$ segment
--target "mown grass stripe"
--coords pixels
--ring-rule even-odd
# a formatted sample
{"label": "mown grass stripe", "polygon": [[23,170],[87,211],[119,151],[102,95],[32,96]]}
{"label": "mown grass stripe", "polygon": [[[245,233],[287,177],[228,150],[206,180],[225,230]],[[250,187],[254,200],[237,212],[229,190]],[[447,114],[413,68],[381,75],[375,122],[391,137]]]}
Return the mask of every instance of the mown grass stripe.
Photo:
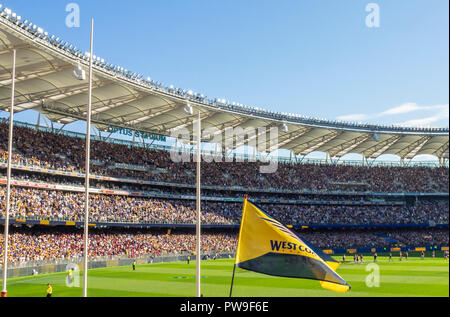
{"label": "mown grass stripe", "polygon": [[[425,259],[411,258],[407,261],[389,262],[383,257],[378,263],[380,271],[380,287],[368,287],[365,282],[369,273],[365,270],[370,262],[361,264],[347,263],[340,266],[338,273],[351,284],[353,290],[344,294],[335,293],[321,288],[318,281],[299,279],[282,278],[259,274],[238,269],[236,273],[233,295],[237,297],[301,297],[320,296],[361,297],[394,296],[398,297],[419,296],[449,296],[449,262],[442,259]],[[177,262],[142,265],[138,265],[136,271],[132,270],[130,266],[103,268],[88,270],[88,295],[103,297],[133,296],[140,297],[170,297],[174,296],[191,297],[195,296],[195,263]],[[65,272],[28,277],[12,278],[8,280],[8,295],[12,297],[17,296],[28,296],[41,297],[45,296],[46,283],[52,283],[55,297],[82,296],[82,288],[70,288],[65,285]],[[227,297],[229,293],[233,263],[232,259],[212,261],[202,261],[202,292],[204,296]],[[83,273],[79,271],[81,283]]]}

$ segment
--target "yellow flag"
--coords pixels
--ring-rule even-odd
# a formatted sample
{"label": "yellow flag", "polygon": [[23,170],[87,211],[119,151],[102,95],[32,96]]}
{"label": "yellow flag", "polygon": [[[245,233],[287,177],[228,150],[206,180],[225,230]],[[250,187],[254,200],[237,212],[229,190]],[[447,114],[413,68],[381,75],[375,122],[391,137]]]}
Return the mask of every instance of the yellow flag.
{"label": "yellow flag", "polygon": [[310,245],[283,225],[246,199],[244,199],[244,204],[235,263],[237,267],[256,272],[276,276],[311,279],[321,281],[322,287],[328,289],[339,292],[345,292],[350,289],[350,285],[334,271],[340,265],[329,256],[327,260],[322,257],[324,254]]}

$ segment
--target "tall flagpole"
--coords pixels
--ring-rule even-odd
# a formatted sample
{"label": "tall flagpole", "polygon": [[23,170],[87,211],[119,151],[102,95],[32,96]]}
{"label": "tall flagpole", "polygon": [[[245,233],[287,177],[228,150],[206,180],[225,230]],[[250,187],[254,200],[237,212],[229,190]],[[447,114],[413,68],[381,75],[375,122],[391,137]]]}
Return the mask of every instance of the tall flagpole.
{"label": "tall flagpole", "polygon": [[9,217],[11,194],[11,189],[10,191],[11,183],[11,175],[12,153],[13,134],[14,108],[15,85],[16,63],[16,51],[14,48],[13,53],[12,76],[11,99],[9,127],[8,151],[7,170],[7,194],[5,203],[6,205],[5,209],[4,232],[4,245],[2,281],[2,286],[1,297],[7,297],[7,267],[8,253],[9,231]]}
{"label": "tall flagpole", "polygon": [[197,241],[196,248],[196,296],[201,298],[201,285],[200,281],[201,277],[200,263],[201,259],[201,213],[201,160],[201,116],[199,110],[197,125],[197,173],[196,196],[197,213],[196,226],[196,237]]}
{"label": "tall flagpole", "polygon": [[248,196],[246,193],[244,196],[243,207],[243,209],[241,218],[241,222],[239,232],[238,243],[236,248],[235,257],[235,261],[233,269],[232,279],[231,284],[229,297],[232,297],[232,293],[233,289],[235,275],[237,263],[237,258],[239,254],[239,244],[243,226],[245,217],[246,203],[247,205]]}
{"label": "tall flagpole", "polygon": [[84,237],[84,258],[83,281],[83,297],[87,297],[87,282],[88,260],[88,238],[89,216],[89,188],[90,166],[90,141],[91,119],[92,93],[92,85],[93,51],[93,35],[94,21],[92,18],[91,23],[90,56],[89,73],[89,87],[88,102],[87,117],[86,138],[85,159],[86,157],[85,166],[85,202]]}

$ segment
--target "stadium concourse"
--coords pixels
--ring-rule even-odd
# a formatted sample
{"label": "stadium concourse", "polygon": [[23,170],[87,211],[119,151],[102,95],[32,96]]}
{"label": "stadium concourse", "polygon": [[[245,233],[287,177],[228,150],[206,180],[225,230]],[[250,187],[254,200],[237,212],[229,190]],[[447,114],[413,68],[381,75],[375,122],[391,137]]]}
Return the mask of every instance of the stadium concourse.
{"label": "stadium concourse", "polygon": [[[58,130],[28,123],[15,122],[12,151],[12,203],[10,213],[11,228],[8,261],[17,262],[79,258],[82,253],[83,189],[85,173],[85,136],[63,129],[67,124],[86,119],[88,83],[80,74],[87,71],[89,62],[93,60],[92,123],[100,134],[91,138],[90,159],[91,184],[90,195],[90,256],[158,256],[170,253],[193,253],[195,246],[195,195],[196,163],[173,163],[167,147],[145,144],[144,136],[163,141],[176,128],[185,127],[191,133],[193,119],[200,115],[203,128],[216,127],[221,135],[228,128],[268,128],[259,134],[269,153],[278,148],[291,151],[291,160],[279,163],[276,173],[264,174],[259,173],[262,162],[202,163],[202,248],[205,253],[233,252],[236,245],[244,194],[318,247],[327,249],[449,247],[448,128],[419,128],[349,123],[310,118],[297,114],[281,113],[207,97],[194,92],[164,85],[93,56],[52,35],[4,7],[0,14],[0,111],[8,111],[13,81],[15,85],[14,112],[32,110],[63,126]],[[407,161],[423,154],[432,155],[439,159],[439,166],[384,166],[373,163],[383,154],[394,154]],[[0,125],[0,189],[1,215],[5,213],[5,184],[8,154],[8,123],[4,120]],[[317,150],[336,160],[350,153],[362,154],[361,164],[311,163],[302,159]],[[142,142],[127,142],[100,135],[120,128],[142,137]],[[245,144],[234,140],[229,148],[225,139],[219,145],[222,154]],[[279,128],[279,136],[275,145],[269,128]],[[16,76],[12,81],[13,55],[17,53]]]}
{"label": "stadium concourse", "polygon": [[[361,166],[324,164],[301,164],[281,163],[277,174],[259,175],[257,162],[243,162],[235,169],[236,163],[203,163],[203,182],[202,221],[208,227],[202,238],[203,251],[207,253],[233,252],[236,246],[244,193],[282,222],[300,231],[301,236],[322,249],[337,249],[448,246],[449,200],[448,167]],[[170,162],[169,151],[129,144],[119,144],[112,140],[94,142],[91,156],[96,163],[92,167],[90,222],[98,224],[101,229],[92,229],[90,256],[158,256],[171,253],[193,253],[195,249],[194,227],[196,214],[194,181],[195,167],[192,163],[176,164]],[[11,232],[11,251],[9,255],[10,262],[80,258],[82,254],[82,231],[76,227],[67,227],[66,222],[80,223],[84,220],[83,172],[83,156],[79,156],[82,138],[39,129],[34,126],[18,123],[14,140],[12,206],[10,216],[16,225]],[[0,123],[0,183],[5,184],[7,154],[6,150],[7,124]],[[0,201],[4,209],[5,189],[4,185],[0,189]],[[42,226],[40,221],[47,221],[51,226]],[[135,166],[145,167],[138,171],[134,170]]]}

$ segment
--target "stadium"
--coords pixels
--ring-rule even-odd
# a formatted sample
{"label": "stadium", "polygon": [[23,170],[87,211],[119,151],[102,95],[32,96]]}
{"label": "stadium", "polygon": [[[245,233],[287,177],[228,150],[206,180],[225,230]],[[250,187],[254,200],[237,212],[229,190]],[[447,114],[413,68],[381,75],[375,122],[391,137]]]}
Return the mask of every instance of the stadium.
{"label": "stadium", "polygon": [[[256,296],[448,296],[449,206],[449,129],[356,123],[313,118],[294,113],[282,113],[206,97],[193,91],[165,85],[91,55],[52,35],[7,8],[0,7],[0,112],[10,112],[11,94],[15,113],[32,110],[39,112],[39,122],[13,121],[12,156],[8,155],[10,119],[6,116],[0,123],[0,231],[5,231],[7,199],[10,199],[7,274],[9,297],[43,297],[47,283],[52,283],[55,297],[81,296],[84,253],[83,234],[88,221],[89,237],[88,266],[89,296],[121,297],[126,296],[195,296],[198,220],[197,156],[194,121],[200,117],[201,129],[215,128],[213,134],[198,136],[215,151],[202,149],[205,156],[211,153],[222,159],[201,161],[201,227],[202,297],[224,297],[228,295],[242,218],[244,196],[285,226],[341,264],[337,272],[353,286],[350,292],[340,295],[320,288],[316,281],[267,276],[241,269],[237,269],[234,292],[235,297]],[[63,128],[73,122],[86,121],[89,106],[91,110],[90,120],[97,133],[89,136],[89,170],[86,174],[86,135]],[[374,253],[382,272],[382,287],[368,287],[366,264],[374,262]],[[256,140],[261,151],[255,156],[235,150]],[[184,129],[191,137],[171,145],[168,141],[177,129]],[[255,132],[242,138],[225,133],[230,129]],[[68,268],[75,271],[75,286],[65,284]],[[413,159],[424,154],[435,156],[436,162],[422,162]],[[187,153],[187,161],[173,162],[174,147],[177,153]],[[398,155],[399,162],[388,162],[377,159],[386,154]],[[307,158],[308,154],[316,151],[326,153],[326,160]],[[276,162],[276,173],[261,173],[261,168]],[[5,237],[0,235],[0,257],[4,266]],[[361,154],[363,160],[340,160],[349,153]],[[85,219],[85,191],[89,198],[89,219]],[[277,149],[289,151],[289,156],[270,156]],[[125,140],[119,135],[129,135],[133,140]],[[86,176],[89,180],[89,191],[85,190]],[[130,270],[136,260],[137,272]],[[275,139],[271,129],[278,130]]]}

